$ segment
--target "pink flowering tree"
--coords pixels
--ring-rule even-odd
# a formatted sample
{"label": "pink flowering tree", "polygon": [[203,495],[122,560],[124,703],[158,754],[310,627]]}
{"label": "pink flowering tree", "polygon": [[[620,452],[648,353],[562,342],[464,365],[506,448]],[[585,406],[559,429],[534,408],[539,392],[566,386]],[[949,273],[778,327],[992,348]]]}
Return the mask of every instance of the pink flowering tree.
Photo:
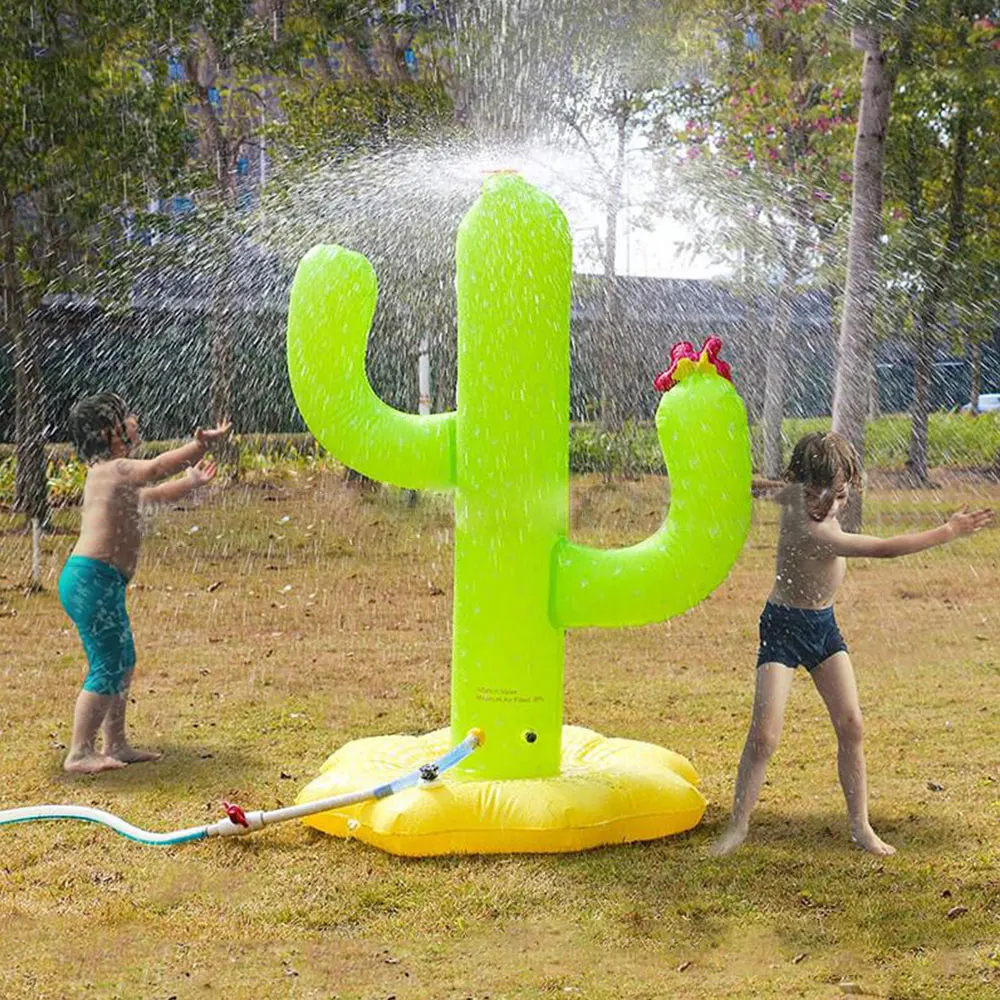
{"label": "pink flowering tree", "polygon": [[761,411],[760,462],[766,475],[777,476],[782,469],[783,445],[781,429],[786,400],[791,311],[796,292],[811,283],[832,283],[839,270],[851,189],[850,146],[857,100],[857,84],[849,46],[839,26],[826,17],[826,4],[812,0],[773,0],[716,7],[718,18],[703,37],[708,78],[691,79],[675,87],[670,112],[661,118],[659,140],[670,150],[689,205],[712,221],[709,238],[696,248],[734,265],[754,299],[763,290],[771,304],[767,324],[767,351],[754,352],[767,359],[767,369],[752,381],[763,382],[763,403],[751,384],[745,387],[753,411]]}

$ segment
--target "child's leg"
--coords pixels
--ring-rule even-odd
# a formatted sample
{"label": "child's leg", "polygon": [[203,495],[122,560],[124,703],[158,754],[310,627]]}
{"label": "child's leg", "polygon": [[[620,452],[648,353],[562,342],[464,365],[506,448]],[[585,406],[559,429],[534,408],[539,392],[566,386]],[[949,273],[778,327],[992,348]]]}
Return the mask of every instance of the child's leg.
{"label": "child's leg", "polygon": [[71,746],[64,763],[64,770],[76,773],[95,773],[106,770],[124,767],[125,763],[95,750],[94,745],[96,735],[108,712],[113,697],[84,689],[79,694],[75,706]]}
{"label": "child's leg", "polygon": [[750,815],[757,801],[764,778],[767,764],[779,742],[787,700],[794,674],[794,669],[778,663],[766,663],[758,666],[752,720],[739,765],[731,819],[726,831],[713,845],[712,852],[717,855],[728,854],[742,843],[747,835]]}
{"label": "child's leg", "polygon": [[133,748],[128,742],[126,724],[126,715],[129,691],[132,675],[131,671],[123,683],[122,689],[112,697],[102,727],[104,750],[107,755],[123,763],[134,763],[159,760],[162,754],[158,752]]}
{"label": "child's leg", "polygon": [[59,579],[59,595],[64,608],[78,629],[88,664],[88,676],[76,700],[70,749],[64,763],[65,770],[78,773],[92,773],[123,767],[124,763],[96,751],[94,744],[98,732],[108,712],[115,688],[108,680],[108,674],[116,671],[120,662],[120,628],[116,621],[117,591],[123,588],[123,578],[114,568],[96,561],[74,556],[69,559]]}
{"label": "child's leg", "polygon": [[866,766],[862,742],[862,718],[853,668],[847,652],[838,652],[831,656],[812,671],[812,678],[828,709],[838,740],[838,773],[847,804],[852,839],[867,851],[880,855],[895,854],[895,848],[880,839],[870,825],[868,812]]}
{"label": "child's leg", "polygon": [[105,754],[125,763],[134,763],[157,760],[163,755],[155,751],[141,750],[132,747],[128,742],[126,720],[129,691],[133,676],[136,660],[134,640],[125,602],[125,590],[123,587],[118,596],[117,610],[121,627],[120,636],[121,676],[116,682],[114,695],[102,728]]}

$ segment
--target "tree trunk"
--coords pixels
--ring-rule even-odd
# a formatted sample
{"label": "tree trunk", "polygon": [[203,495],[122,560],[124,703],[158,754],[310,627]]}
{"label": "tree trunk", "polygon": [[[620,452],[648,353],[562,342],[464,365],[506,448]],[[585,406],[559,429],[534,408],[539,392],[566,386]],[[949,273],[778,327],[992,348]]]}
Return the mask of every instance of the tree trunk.
{"label": "tree trunk", "polygon": [[623,426],[622,368],[619,297],[616,283],[617,233],[623,188],[628,116],[624,106],[617,117],[617,143],[615,164],[609,179],[606,206],[606,237],[604,251],[602,289],[602,328],[600,357],[601,423],[604,430],[617,431]]}
{"label": "tree trunk", "polygon": [[919,329],[915,346],[914,391],[911,407],[912,426],[907,468],[915,484],[919,486],[929,486],[928,469],[928,427],[930,407],[930,390],[936,350],[936,340],[930,327],[933,320],[926,308],[923,315],[918,319]]}
{"label": "tree trunk", "polygon": [[217,301],[213,304],[210,322],[211,326],[210,343],[210,409],[212,421],[217,425],[230,419],[233,411],[232,389],[233,385],[233,352],[231,323],[226,306]]}
{"label": "tree trunk", "polygon": [[14,346],[16,467],[15,482],[15,510],[37,520],[43,527],[47,525],[50,514],[48,501],[47,464],[44,446],[44,422],[41,367],[39,355],[38,326],[26,317],[14,232],[14,200],[8,189],[0,188],[0,242],[2,249],[4,319]]}
{"label": "tree trunk", "polygon": [[831,326],[829,332],[832,364],[831,369],[835,376],[839,363],[839,335],[843,306],[843,288],[832,284],[829,289],[830,303]]}
{"label": "tree trunk", "polygon": [[[228,308],[232,299],[231,278],[238,264],[233,235],[227,231],[226,216],[233,207],[235,190],[233,172],[235,150],[220,118],[219,111],[211,101],[209,92],[219,76],[219,59],[214,39],[199,25],[192,32],[186,57],[187,73],[195,88],[199,129],[199,148],[203,161],[212,170],[223,215],[219,237],[222,249],[206,258],[215,264],[208,310],[208,331],[210,346],[209,369],[209,404],[211,419],[217,424],[233,418],[233,353],[231,319]],[[231,470],[235,479],[240,475],[238,447],[232,439],[214,449],[216,459]]]}
{"label": "tree trunk", "polygon": [[375,74],[372,69],[365,54],[362,50],[356,38],[348,34],[343,37],[344,70],[345,76],[352,76],[364,82],[369,82],[375,79]]}
{"label": "tree trunk", "polygon": [[971,338],[968,347],[970,371],[970,387],[969,404],[973,415],[978,414],[979,408],[979,396],[981,392],[982,379],[981,352],[981,342],[975,338]]}
{"label": "tree trunk", "polygon": [[[852,30],[853,44],[864,51],[861,85],[861,100],[854,149],[852,207],[848,249],[848,262],[833,403],[833,429],[849,440],[863,462],[865,429],[869,400],[875,338],[875,315],[883,196],[882,191],[886,135],[890,114],[894,77],[887,64],[887,54],[882,50],[880,30],[872,26],[858,26]],[[861,526],[862,512],[860,491],[852,491],[851,499],[840,520],[847,530],[857,531]]]}
{"label": "tree trunk", "polygon": [[870,386],[870,390],[868,416],[869,422],[878,418],[881,412],[880,403],[880,397],[877,368],[873,363],[872,370],[872,376]]}
{"label": "tree trunk", "polygon": [[787,349],[790,329],[794,276],[786,272],[779,287],[771,324],[766,356],[767,360],[763,414],[763,471],[765,476],[776,480],[781,476],[783,469],[783,444],[782,427],[786,398],[786,373],[788,369]]}
{"label": "tree trunk", "polygon": [[407,29],[402,31],[397,35],[390,26],[383,24],[375,31],[375,49],[378,54],[380,66],[384,76],[395,83],[402,83],[409,80],[409,73],[405,61],[405,51],[411,45],[414,35],[412,30]]}
{"label": "tree trunk", "polygon": [[[754,427],[761,421],[763,409],[763,388],[765,380],[766,348],[766,334],[763,329],[765,311],[758,297],[747,293],[747,285],[744,279],[742,284],[747,300],[743,323],[739,332],[735,334],[740,354],[739,377],[740,392],[746,406],[749,424]],[[759,463],[755,463],[755,467],[760,467]]]}
{"label": "tree trunk", "polygon": [[[209,366],[209,404],[211,420],[217,426],[233,418],[234,412],[233,387],[234,379],[233,320],[229,306],[233,299],[232,280],[235,268],[239,266],[236,248],[231,235],[225,234],[220,237],[224,242],[217,272],[214,276],[208,322],[210,351]],[[215,458],[228,469],[233,479],[240,479],[239,448],[233,436],[228,441],[217,444],[213,449]]]}
{"label": "tree trunk", "polygon": [[192,31],[185,57],[187,77],[193,85],[196,93],[196,110],[199,127],[199,151],[203,162],[212,170],[221,198],[228,204],[233,179],[231,175],[231,151],[227,136],[217,111],[210,98],[210,90],[216,84],[219,74],[219,57],[214,40],[204,28],[197,26]]}

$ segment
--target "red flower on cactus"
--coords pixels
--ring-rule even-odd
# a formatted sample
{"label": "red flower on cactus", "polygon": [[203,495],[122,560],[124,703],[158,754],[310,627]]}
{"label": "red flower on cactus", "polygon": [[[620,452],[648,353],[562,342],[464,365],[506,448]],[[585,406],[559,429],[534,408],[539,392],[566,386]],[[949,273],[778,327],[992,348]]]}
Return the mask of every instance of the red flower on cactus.
{"label": "red flower on cactus", "polygon": [[677,383],[695,372],[713,371],[727,380],[732,381],[730,366],[719,357],[723,344],[720,338],[714,336],[707,338],[700,352],[689,342],[680,342],[673,345],[670,355],[671,362],[669,368],[656,377],[653,387],[660,392],[666,392],[673,388]]}

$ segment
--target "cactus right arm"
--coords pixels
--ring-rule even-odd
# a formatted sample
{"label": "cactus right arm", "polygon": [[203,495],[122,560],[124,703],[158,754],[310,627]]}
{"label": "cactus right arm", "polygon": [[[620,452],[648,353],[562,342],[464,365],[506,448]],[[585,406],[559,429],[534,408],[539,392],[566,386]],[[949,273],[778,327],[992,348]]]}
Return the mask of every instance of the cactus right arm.
{"label": "cactus right arm", "polygon": [[360,254],[335,246],[319,245],[310,250],[299,264],[291,292],[288,325],[288,365],[294,397],[309,429],[325,448],[345,465],[369,477],[411,489],[448,489],[455,485],[455,413],[420,416],[399,411],[385,404],[370,387],[365,368],[367,338],[376,304],[377,282],[370,262]]}
{"label": "cactus right arm", "polygon": [[667,394],[658,408],[656,422],[661,448],[667,461],[671,487],[669,515],[660,530],[642,542],[624,549],[604,550],[563,540],[555,547],[553,565],[552,620],[562,627],[622,627],[666,620],[698,604],[724,580],[743,547],[751,517],[751,465],[749,436],[743,403],[730,382],[714,374],[692,376]]}

